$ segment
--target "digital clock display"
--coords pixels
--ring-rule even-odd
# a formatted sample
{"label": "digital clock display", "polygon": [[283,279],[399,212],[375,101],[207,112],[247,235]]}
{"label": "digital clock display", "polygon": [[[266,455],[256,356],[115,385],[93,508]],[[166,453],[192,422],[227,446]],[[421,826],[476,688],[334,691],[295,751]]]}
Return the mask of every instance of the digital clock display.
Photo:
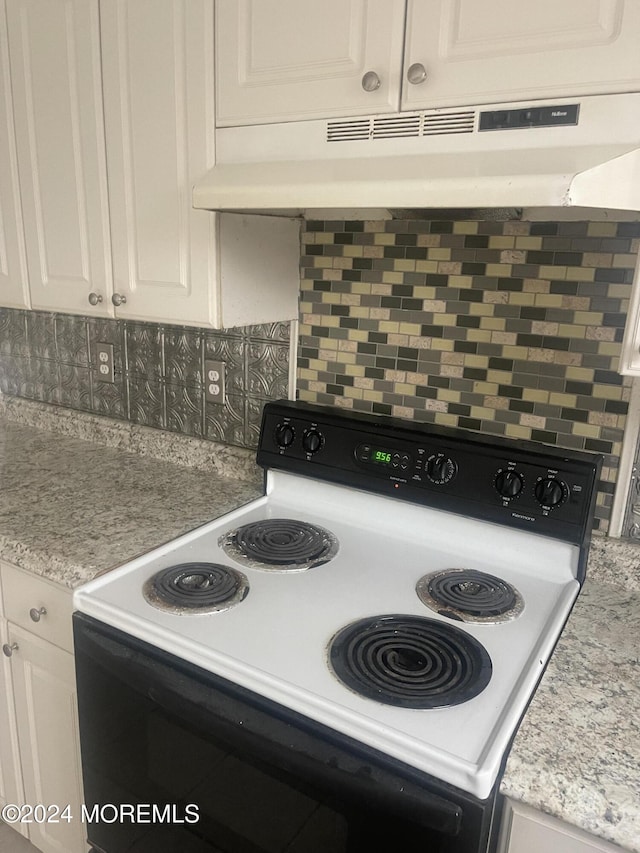
{"label": "digital clock display", "polygon": [[385,477],[394,472],[385,470],[386,469],[399,469],[398,473],[406,472],[412,466],[413,462],[411,454],[400,449],[390,449],[386,447],[366,443],[362,443],[357,445],[354,451],[355,458],[359,463],[379,468],[379,474]]}

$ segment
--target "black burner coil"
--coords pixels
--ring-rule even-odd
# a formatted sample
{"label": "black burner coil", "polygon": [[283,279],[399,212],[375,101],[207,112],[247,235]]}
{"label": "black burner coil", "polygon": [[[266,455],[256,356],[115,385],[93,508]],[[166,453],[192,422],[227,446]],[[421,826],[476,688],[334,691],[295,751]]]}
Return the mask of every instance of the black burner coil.
{"label": "black burner coil", "polygon": [[460,629],[449,624],[417,616],[387,615],[360,620],[346,627],[336,634],[330,645],[330,660],[332,668],[340,680],[357,693],[385,704],[416,709],[431,709],[456,705],[477,696],[489,683],[492,673],[491,659],[482,645]]}
{"label": "black burner coil", "polygon": [[509,584],[497,577],[477,570],[466,569],[441,573],[430,578],[427,587],[429,593],[436,603],[476,617],[496,617],[511,611],[517,604],[516,592]]}
{"label": "black burner coil", "polygon": [[232,533],[224,544],[225,550],[234,556],[247,558],[248,561],[267,566],[285,567],[316,566],[321,565],[333,557],[337,550],[336,540],[330,533],[322,528],[312,524],[288,518],[273,518],[256,521],[240,527]]}
{"label": "black burner coil", "polygon": [[232,568],[219,564],[204,562],[191,562],[180,564],[161,571],[151,579],[148,589],[151,599],[157,599],[158,603],[173,607],[190,609],[219,608],[236,600],[242,600],[248,592],[248,585],[244,575]]}

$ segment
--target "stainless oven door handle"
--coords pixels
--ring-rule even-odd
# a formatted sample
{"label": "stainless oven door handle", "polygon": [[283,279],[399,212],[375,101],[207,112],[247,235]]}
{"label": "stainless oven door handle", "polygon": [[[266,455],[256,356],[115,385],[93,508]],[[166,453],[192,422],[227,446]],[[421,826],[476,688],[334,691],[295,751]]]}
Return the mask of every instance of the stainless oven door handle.
{"label": "stainless oven door handle", "polygon": [[340,801],[366,802],[369,809],[379,803],[381,809],[447,836],[456,837],[462,829],[463,806],[442,796],[420,780],[420,774],[411,770],[365,746],[253,693],[146,644],[101,625],[95,630],[93,620],[73,618],[83,623],[76,636],[77,665],[101,666],[175,719],[183,720],[205,732],[213,726],[219,739],[251,757],[318,786],[321,791],[339,795]]}

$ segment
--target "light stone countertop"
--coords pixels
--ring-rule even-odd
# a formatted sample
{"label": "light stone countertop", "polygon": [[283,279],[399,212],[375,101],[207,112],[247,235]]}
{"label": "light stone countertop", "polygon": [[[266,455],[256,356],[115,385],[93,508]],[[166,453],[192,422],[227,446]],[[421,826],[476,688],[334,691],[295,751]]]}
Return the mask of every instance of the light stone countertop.
{"label": "light stone countertop", "polygon": [[[208,442],[190,440],[183,445],[170,435],[166,447],[154,429],[150,431],[151,447],[145,446],[145,428],[136,428],[134,442],[145,447],[146,455],[124,448],[131,447],[131,425],[105,421],[109,439],[88,440],[94,418],[75,415],[58,430],[59,411],[49,407],[3,400],[0,409],[0,559],[61,584],[73,588],[95,576],[247,502],[262,494],[262,473],[251,460],[255,453]],[[71,419],[82,425],[84,438],[72,436]],[[166,460],[179,457],[181,465]]]}
{"label": "light stone countertop", "polygon": [[502,793],[633,852],[640,853],[640,548],[634,544],[596,536],[592,545],[585,583],[545,673],[516,736],[501,785]]}

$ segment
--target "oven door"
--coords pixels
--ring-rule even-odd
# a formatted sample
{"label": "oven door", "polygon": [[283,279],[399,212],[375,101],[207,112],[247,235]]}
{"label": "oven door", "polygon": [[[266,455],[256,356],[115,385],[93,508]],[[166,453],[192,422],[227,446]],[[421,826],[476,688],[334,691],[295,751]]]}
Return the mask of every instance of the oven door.
{"label": "oven door", "polygon": [[90,844],[104,853],[220,852],[229,853],[353,853],[391,850],[469,853],[486,853],[495,797],[483,803],[168,654],[83,615],[74,614],[80,731],[85,791],[84,819]]}

